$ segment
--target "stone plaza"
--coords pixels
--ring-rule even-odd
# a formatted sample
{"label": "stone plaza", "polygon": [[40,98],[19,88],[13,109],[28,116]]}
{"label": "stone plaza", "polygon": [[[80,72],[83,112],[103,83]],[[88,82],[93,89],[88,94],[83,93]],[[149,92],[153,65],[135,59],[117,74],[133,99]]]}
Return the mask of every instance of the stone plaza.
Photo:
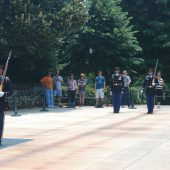
{"label": "stone plaza", "polygon": [[113,107],[108,107],[97,109],[93,107],[77,107],[76,109],[60,108],[51,109],[47,112],[40,112],[40,108],[19,110],[20,117],[13,117],[9,115],[13,112],[7,112],[6,115],[4,135],[3,143],[0,147],[0,170],[170,170],[170,106],[164,106],[160,109],[155,109],[154,114],[146,114],[146,106],[141,105],[134,109],[123,108],[119,114],[113,114]]}

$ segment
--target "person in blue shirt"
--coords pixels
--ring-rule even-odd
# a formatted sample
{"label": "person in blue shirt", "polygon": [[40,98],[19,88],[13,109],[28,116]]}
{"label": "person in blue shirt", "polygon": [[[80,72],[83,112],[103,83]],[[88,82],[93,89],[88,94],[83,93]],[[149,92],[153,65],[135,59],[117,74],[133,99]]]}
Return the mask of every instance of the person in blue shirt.
{"label": "person in blue shirt", "polygon": [[56,98],[57,96],[58,100],[58,107],[63,107],[61,102],[62,96],[62,90],[63,78],[64,77],[60,76],[60,72],[57,68],[56,73],[57,74],[53,76],[53,80],[54,86],[53,90],[54,98]]}
{"label": "person in blue shirt", "polygon": [[95,92],[96,104],[96,108],[101,107],[103,107],[104,96],[105,88],[106,84],[105,79],[102,75],[102,71],[100,71],[99,70],[98,75],[95,80]]}

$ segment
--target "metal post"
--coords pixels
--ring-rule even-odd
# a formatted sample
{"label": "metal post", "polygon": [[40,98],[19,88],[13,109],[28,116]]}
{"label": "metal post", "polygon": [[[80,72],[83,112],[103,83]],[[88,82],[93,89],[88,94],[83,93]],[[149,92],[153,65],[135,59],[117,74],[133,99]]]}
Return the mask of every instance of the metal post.
{"label": "metal post", "polygon": [[166,93],[167,92],[163,91],[163,100],[166,100]]}
{"label": "metal post", "polygon": [[70,100],[69,89],[67,92],[67,96],[68,102],[67,100],[68,106],[65,108],[70,108]]}
{"label": "metal post", "polygon": [[109,88],[107,88],[107,100],[106,98],[107,102],[107,107],[109,107]]}
{"label": "metal post", "polygon": [[130,99],[131,109],[136,109],[134,106],[134,104],[133,95],[132,90],[130,86]]}
{"label": "metal post", "polygon": [[141,97],[141,101],[143,105],[144,102],[144,94],[142,92]]}
{"label": "metal post", "polygon": [[139,103],[140,101],[140,89],[138,89],[137,92],[137,97]]}
{"label": "metal post", "polygon": [[17,90],[14,90],[14,106],[13,111],[15,113],[10,116],[20,116],[22,115],[18,114],[17,107]]}

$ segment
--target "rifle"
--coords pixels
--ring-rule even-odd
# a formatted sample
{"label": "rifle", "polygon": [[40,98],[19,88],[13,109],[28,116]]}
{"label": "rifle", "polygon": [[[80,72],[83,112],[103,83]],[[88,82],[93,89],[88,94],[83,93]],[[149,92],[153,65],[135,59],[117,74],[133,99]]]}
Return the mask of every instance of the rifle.
{"label": "rifle", "polygon": [[[155,82],[157,69],[159,60],[157,58],[156,64],[154,70],[154,76],[153,74],[154,77],[152,83],[153,86],[155,86]],[[143,94],[143,89],[142,87],[141,94]]]}
{"label": "rifle", "polygon": [[154,71],[154,74],[153,77],[154,75],[153,84],[155,84],[156,75],[158,64],[159,60],[157,59]]}
{"label": "rifle", "polygon": [[11,50],[8,55],[8,56],[5,66],[1,79],[0,88],[0,92],[2,92],[2,90],[5,79],[8,67],[8,64],[11,57],[12,51],[13,50]]}

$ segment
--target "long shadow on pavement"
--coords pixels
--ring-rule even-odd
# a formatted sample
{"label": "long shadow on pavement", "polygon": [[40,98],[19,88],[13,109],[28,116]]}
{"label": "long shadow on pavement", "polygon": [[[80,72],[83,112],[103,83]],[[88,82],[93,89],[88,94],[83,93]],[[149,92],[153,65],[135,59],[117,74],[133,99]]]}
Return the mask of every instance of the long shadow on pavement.
{"label": "long shadow on pavement", "polygon": [[13,146],[23,143],[24,143],[34,140],[32,139],[23,139],[9,138],[4,138],[2,142],[2,145],[0,145],[0,149],[2,149]]}

